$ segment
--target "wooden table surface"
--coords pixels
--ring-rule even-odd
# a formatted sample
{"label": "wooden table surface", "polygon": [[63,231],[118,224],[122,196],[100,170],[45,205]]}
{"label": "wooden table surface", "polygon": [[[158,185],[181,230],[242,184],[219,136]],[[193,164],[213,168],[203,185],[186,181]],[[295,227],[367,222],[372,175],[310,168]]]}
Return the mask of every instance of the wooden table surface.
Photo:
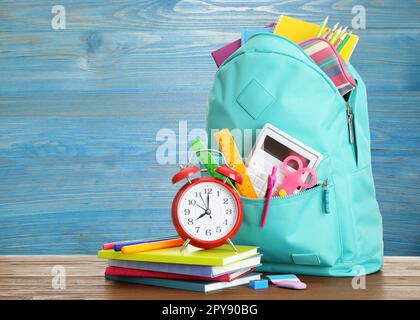
{"label": "wooden table surface", "polygon": [[[161,300],[178,299],[218,299],[222,300],[271,299],[420,299],[420,257],[386,257],[383,270],[366,278],[366,289],[354,290],[351,285],[352,278],[339,278],[300,276],[300,279],[307,283],[308,289],[301,291],[297,291],[277,288],[271,285],[267,290],[253,290],[245,286],[233,288],[207,294],[164,288],[121,283],[105,280],[103,274],[107,262],[91,255],[49,256],[5,255],[0,257],[0,299],[157,299]],[[54,275],[52,270],[54,266],[63,266],[66,274],[65,289],[54,289],[52,285],[54,279]]]}

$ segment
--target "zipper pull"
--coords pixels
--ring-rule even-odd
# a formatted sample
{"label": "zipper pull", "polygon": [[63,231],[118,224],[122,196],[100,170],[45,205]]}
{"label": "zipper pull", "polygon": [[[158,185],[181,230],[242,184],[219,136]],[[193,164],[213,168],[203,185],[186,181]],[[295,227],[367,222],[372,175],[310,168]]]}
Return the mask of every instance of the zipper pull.
{"label": "zipper pull", "polygon": [[351,104],[347,101],[346,103],[347,113],[347,121],[349,133],[349,140],[350,144],[354,144],[355,140],[354,138],[354,134],[353,115]]}
{"label": "zipper pull", "polygon": [[328,181],[328,179],[325,179],[322,185],[323,189],[323,207],[324,213],[329,214],[330,212],[329,194]]}

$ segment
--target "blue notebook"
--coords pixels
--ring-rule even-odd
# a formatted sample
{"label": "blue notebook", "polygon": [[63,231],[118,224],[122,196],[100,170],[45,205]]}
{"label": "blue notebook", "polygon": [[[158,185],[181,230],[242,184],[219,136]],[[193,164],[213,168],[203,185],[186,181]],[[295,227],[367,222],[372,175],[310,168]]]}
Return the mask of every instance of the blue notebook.
{"label": "blue notebook", "polygon": [[250,268],[259,266],[261,262],[261,255],[258,255],[233,263],[223,266],[204,266],[196,265],[178,264],[162,263],[150,262],[134,261],[118,260],[108,259],[109,266],[154,271],[198,276],[207,277],[214,277],[246,268]]}
{"label": "blue notebook", "polygon": [[216,282],[194,281],[179,280],[167,279],[149,278],[133,277],[128,277],[105,275],[105,279],[111,280],[130,283],[157,286],[177,289],[200,292],[209,292],[223,289],[247,284],[251,281],[261,279],[261,274],[257,273],[251,273],[242,277],[229,282]]}
{"label": "blue notebook", "polygon": [[263,28],[259,28],[247,29],[242,32],[241,43],[241,45],[245,44],[248,40],[251,37],[256,34],[261,33],[271,33],[273,32],[273,28],[269,27],[265,27]]}

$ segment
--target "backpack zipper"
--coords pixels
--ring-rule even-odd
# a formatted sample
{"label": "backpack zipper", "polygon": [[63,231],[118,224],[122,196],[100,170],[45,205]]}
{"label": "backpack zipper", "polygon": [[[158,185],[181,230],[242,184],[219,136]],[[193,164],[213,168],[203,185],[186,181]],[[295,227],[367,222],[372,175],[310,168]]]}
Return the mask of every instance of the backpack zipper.
{"label": "backpack zipper", "polygon": [[323,188],[323,207],[324,213],[329,214],[330,212],[330,207],[329,194],[329,190],[328,179],[325,179],[323,182],[322,186]]}
{"label": "backpack zipper", "polygon": [[354,115],[350,101],[346,101],[346,105],[347,113],[346,111],[347,117],[347,121],[349,136],[349,142],[351,145],[353,149],[354,157],[356,165],[357,167],[358,163],[358,153],[356,139],[355,134],[354,119]]}
{"label": "backpack zipper", "polygon": [[353,122],[354,116],[353,114],[351,105],[349,101],[346,102],[347,114],[347,121],[349,133],[349,140],[350,144],[354,144],[355,143],[354,130],[354,124]]}

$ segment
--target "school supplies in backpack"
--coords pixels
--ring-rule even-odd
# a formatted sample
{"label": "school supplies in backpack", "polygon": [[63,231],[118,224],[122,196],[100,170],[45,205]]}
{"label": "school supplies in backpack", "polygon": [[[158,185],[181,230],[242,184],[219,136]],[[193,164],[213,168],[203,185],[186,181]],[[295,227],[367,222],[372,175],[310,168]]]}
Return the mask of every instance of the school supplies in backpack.
{"label": "school supplies in backpack", "polygon": [[[259,246],[263,262],[259,270],[269,272],[306,274],[330,276],[353,276],[357,274],[354,265],[362,266],[367,274],[378,271],[383,264],[382,220],[376,198],[371,166],[369,124],[368,119],[366,89],[363,80],[352,65],[348,63],[348,72],[357,82],[357,87],[344,97],[324,71],[295,43],[277,34],[261,33],[253,36],[227,59],[217,72],[208,98],[207,127],[209,137],[213,130],[228,128],[242,131],[252,129],[254,140],[259,129],[270,123],[322,154],[324,158],[317,168],[318,182],[316,186],[298,193],[282,197],[272,198],[265,228],[260,227],[265,202],[265,198],[249,199],[243,196],[244,220],[234,241],[241,244]],[[316,36],[320,26],[315,26],[313,33],[297,39],[297,43]],[[242,101],[240,97],[249,97]]]}
{"label": "school supplies in backpack", "polygon": [[[297,44],[312,38],[319,37],[318,35],[322,25],[312,23],[302,20],[287,16],[280,16],[273,33],[284,37]],[[356,35],[351,33],[345,44],[339,51],[341,56],[346,63],[348,63],[353,52],[358,42],[359,37]],[[332,41],[334,36],[337,40],[339,35],[337,32],[340,27],[338,23],[332,28],[325,27],[323,30],[323,36]]]}
{"label": "school supplies in backpack", "polygon": [[[284,159],[291,155],[297,156],[302,160],[302,165],[306,168],[316,169],[321,162],[323,158],[321,154],[309,146],[269,123],[267,122],[259,133],[251,152],[246,161],[247,170],[259,198],[264,197],[267,187],[267,178],[270,174],[274,165],[275,165],[281,170],[277,170],[277,181],[275,186],[273,186],[273,193],[277,195],[279,191],[279,187],[283,180],[284,176],[282,168]],[[302,179],[305,183],[307,176],[307,171]]]}

